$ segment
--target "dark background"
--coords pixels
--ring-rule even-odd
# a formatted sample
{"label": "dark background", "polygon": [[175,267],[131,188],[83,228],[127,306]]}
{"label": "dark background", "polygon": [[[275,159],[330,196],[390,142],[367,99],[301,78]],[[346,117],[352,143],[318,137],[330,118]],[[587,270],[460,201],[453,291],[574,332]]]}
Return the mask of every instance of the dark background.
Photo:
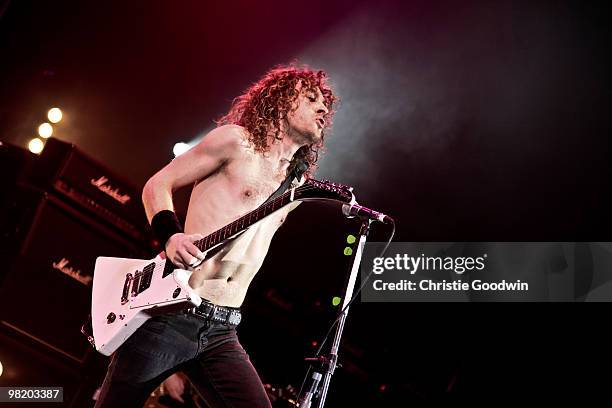
{"label": "dark background", "polygon": [[[4,1],[0,21],[0,140],[26,146],[51,106],[60,106],[65,115],[54,136],[73,143],[139,187],[171,158],[174,142],[196,142],[228,108],[231,100],[271,67],[295,59],[328,72],[341,101],[317,176],[355,186],[358,202],[394,216],[397,222],[396,241],[610,241],[609,158],[610,97],[609,12],[595,2],[488,2],[363,1],[239,2],[68,2]],[[467,401],[487,395],[520,399],[594,395],[602,390],[594,371],[610,358],[602,306],[562,304],[357,304],[351,310],[342,351],[345,364],[332,381],[330,407],[353,401],[392,406],[405,402]],[[319,341],[333,317],[332,296],[340,296],[348,260],[342,253],[347,233],[355,234],[359,224],[343,220],[337,208],[303,204],[281,229],[247,299],[241,336],[265,382],[299,385],[304,369],[300,358],[313,352],[312,341]],[[389,231],[385,226],[375,226],[370,239],[384,241]],[[176,202],[184,209],[185,192]]]}

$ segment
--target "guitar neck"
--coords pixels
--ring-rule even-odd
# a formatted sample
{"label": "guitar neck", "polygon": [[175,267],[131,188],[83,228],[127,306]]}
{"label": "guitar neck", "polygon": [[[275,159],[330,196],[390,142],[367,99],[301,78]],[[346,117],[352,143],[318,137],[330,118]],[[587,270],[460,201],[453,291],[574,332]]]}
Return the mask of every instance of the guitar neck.
{"label": "guitar neck", "polygon": [[278,197],[250,212],[231,223],[210,234],[194,243],[199,250],[204,252],[214,247],[240,232],[291,202],[291,189]]}

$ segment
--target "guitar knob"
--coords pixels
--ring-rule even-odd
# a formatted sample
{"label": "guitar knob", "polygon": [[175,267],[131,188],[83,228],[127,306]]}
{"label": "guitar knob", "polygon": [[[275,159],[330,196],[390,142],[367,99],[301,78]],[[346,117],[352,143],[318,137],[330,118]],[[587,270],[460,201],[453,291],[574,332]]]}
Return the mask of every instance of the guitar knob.
{"label": "guitar knob", "polygon": [[116,315],[112,312],[110,312],[107,316],[107,324],[109,324],[113,323],[116,319]]}

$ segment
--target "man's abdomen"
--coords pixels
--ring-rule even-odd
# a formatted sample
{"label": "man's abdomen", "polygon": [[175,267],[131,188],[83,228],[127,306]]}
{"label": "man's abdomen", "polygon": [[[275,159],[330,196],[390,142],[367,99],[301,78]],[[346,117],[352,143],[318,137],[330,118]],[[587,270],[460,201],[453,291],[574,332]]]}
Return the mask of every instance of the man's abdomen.
{"label": "man's abdomen", "polygon": [[249,285],[253,277],[257,271],[252,266],[223,261],[218,263],[216,268],[204,268],[200,270],[195,270],[189,281],[190,285],[198,295],[218,305],[236,307],[240,307],[245,297]]}

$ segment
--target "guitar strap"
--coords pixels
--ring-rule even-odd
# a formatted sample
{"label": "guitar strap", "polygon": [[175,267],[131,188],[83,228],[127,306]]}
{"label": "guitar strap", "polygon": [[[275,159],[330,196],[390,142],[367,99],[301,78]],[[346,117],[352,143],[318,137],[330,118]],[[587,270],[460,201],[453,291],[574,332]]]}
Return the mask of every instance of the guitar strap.
{"label": "guitar strap", "polygon": [[284,193],[291,185],[294,180],[300,180],[304,173],[309,167],[306,161],[302,159],[298,159],[296,165],[290,174],[286,178],[280,186],[262,205],[262,206],[273,200]]}

